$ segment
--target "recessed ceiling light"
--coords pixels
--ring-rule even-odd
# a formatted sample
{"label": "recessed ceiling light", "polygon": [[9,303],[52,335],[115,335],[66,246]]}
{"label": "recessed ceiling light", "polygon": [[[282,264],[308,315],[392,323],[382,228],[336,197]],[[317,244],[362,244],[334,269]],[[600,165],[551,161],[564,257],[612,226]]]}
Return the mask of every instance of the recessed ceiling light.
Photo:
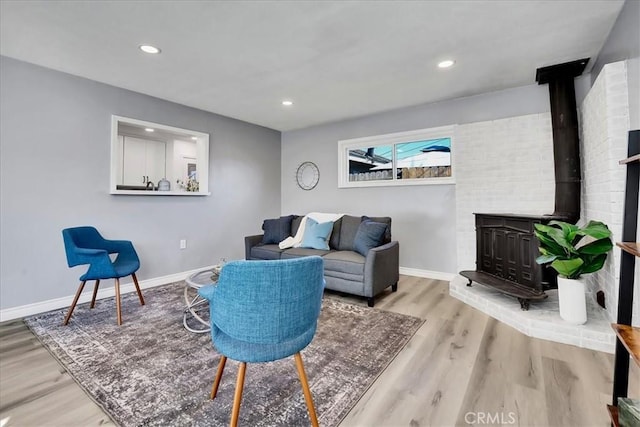
{"label": "recessed ceiling light", "polygon": [[162,51],[160,49],[154,46],[148,45],[141,45],[140,44],[139,49],[146,53],[153,54],[158,54]]}
{"label": "recessed ceiling light", "polygon": [[439,68],[448,68],[454,65],[455,63],[455,61],[451,60],[445,60],[438,63],[438,65]]}
{"label": "recessed ceiling light", "polygon": [[282,105],[285,106],[291,106],[293,105],[293,101],[289,100],[284,100],[283,102],[282,100]]}
{"label": "recessed ceiling light", "polygon": [[154,132],[154,129],[150,128],[145,128],[145,131],[148,132]]}
{"label": "recessed ceiling light", "polygon": [[193,140],[197,140],[197,137],[193,136],[190,138]]}

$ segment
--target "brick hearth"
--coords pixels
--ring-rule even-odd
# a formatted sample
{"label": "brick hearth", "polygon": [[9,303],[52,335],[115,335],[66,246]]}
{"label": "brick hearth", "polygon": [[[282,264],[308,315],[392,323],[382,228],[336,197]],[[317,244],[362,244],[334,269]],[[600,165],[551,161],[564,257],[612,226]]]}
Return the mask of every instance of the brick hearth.
{"label": "brick hearth", "polygon": [[532,302],[528,311],[521,310],[520,305],[516,299],[474,282],[472,287],[465,286],[469,282],[461,276],[456,276],[450,283],[449,292],[451,296],[516,329],[522,333],[529,336],[610,353],[614,354],[615,346],[615,337],[605,310],[601,308],[588,295],[588,322],[583,325],[571,325],[560,318],[558,306],[557,290],[549,290],[545,292],[550,296],[542,302]]}

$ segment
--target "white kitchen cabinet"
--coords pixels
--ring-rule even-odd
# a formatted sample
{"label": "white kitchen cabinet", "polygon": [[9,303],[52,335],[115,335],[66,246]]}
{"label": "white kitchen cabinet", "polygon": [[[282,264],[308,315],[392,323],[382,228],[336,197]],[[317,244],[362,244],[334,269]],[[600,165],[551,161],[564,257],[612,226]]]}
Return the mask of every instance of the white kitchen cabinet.
{"label": "white kitchen cabinet", "polygon": [[164,142],[148,140],[132,137],[123,137],[123,158],[122,185],[145,185],[151,181],[155,187],[159,180],[165,177],[166,171],[166,145]]}

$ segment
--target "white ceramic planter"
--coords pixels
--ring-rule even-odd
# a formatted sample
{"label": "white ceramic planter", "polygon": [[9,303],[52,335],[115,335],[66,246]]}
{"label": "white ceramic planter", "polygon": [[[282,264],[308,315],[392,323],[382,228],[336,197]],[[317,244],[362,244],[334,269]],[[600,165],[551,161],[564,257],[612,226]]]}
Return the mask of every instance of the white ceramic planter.
{"label": "white ceramic planter", "polygon": [[557,276],[560,317],[568,323],[579,325],[586,323],[587,319],[585,285],[582,279],[568,279],[562,276]]}

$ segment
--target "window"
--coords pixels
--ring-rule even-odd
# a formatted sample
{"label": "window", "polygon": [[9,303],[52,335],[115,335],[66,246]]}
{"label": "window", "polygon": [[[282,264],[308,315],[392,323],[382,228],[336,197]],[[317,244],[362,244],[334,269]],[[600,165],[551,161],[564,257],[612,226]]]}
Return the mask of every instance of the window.
{"label": "window", "polygon": [[442,184],[454,184],[451,153],[454,126],[441,127],[339,141],[339,188],[374,186]]}

